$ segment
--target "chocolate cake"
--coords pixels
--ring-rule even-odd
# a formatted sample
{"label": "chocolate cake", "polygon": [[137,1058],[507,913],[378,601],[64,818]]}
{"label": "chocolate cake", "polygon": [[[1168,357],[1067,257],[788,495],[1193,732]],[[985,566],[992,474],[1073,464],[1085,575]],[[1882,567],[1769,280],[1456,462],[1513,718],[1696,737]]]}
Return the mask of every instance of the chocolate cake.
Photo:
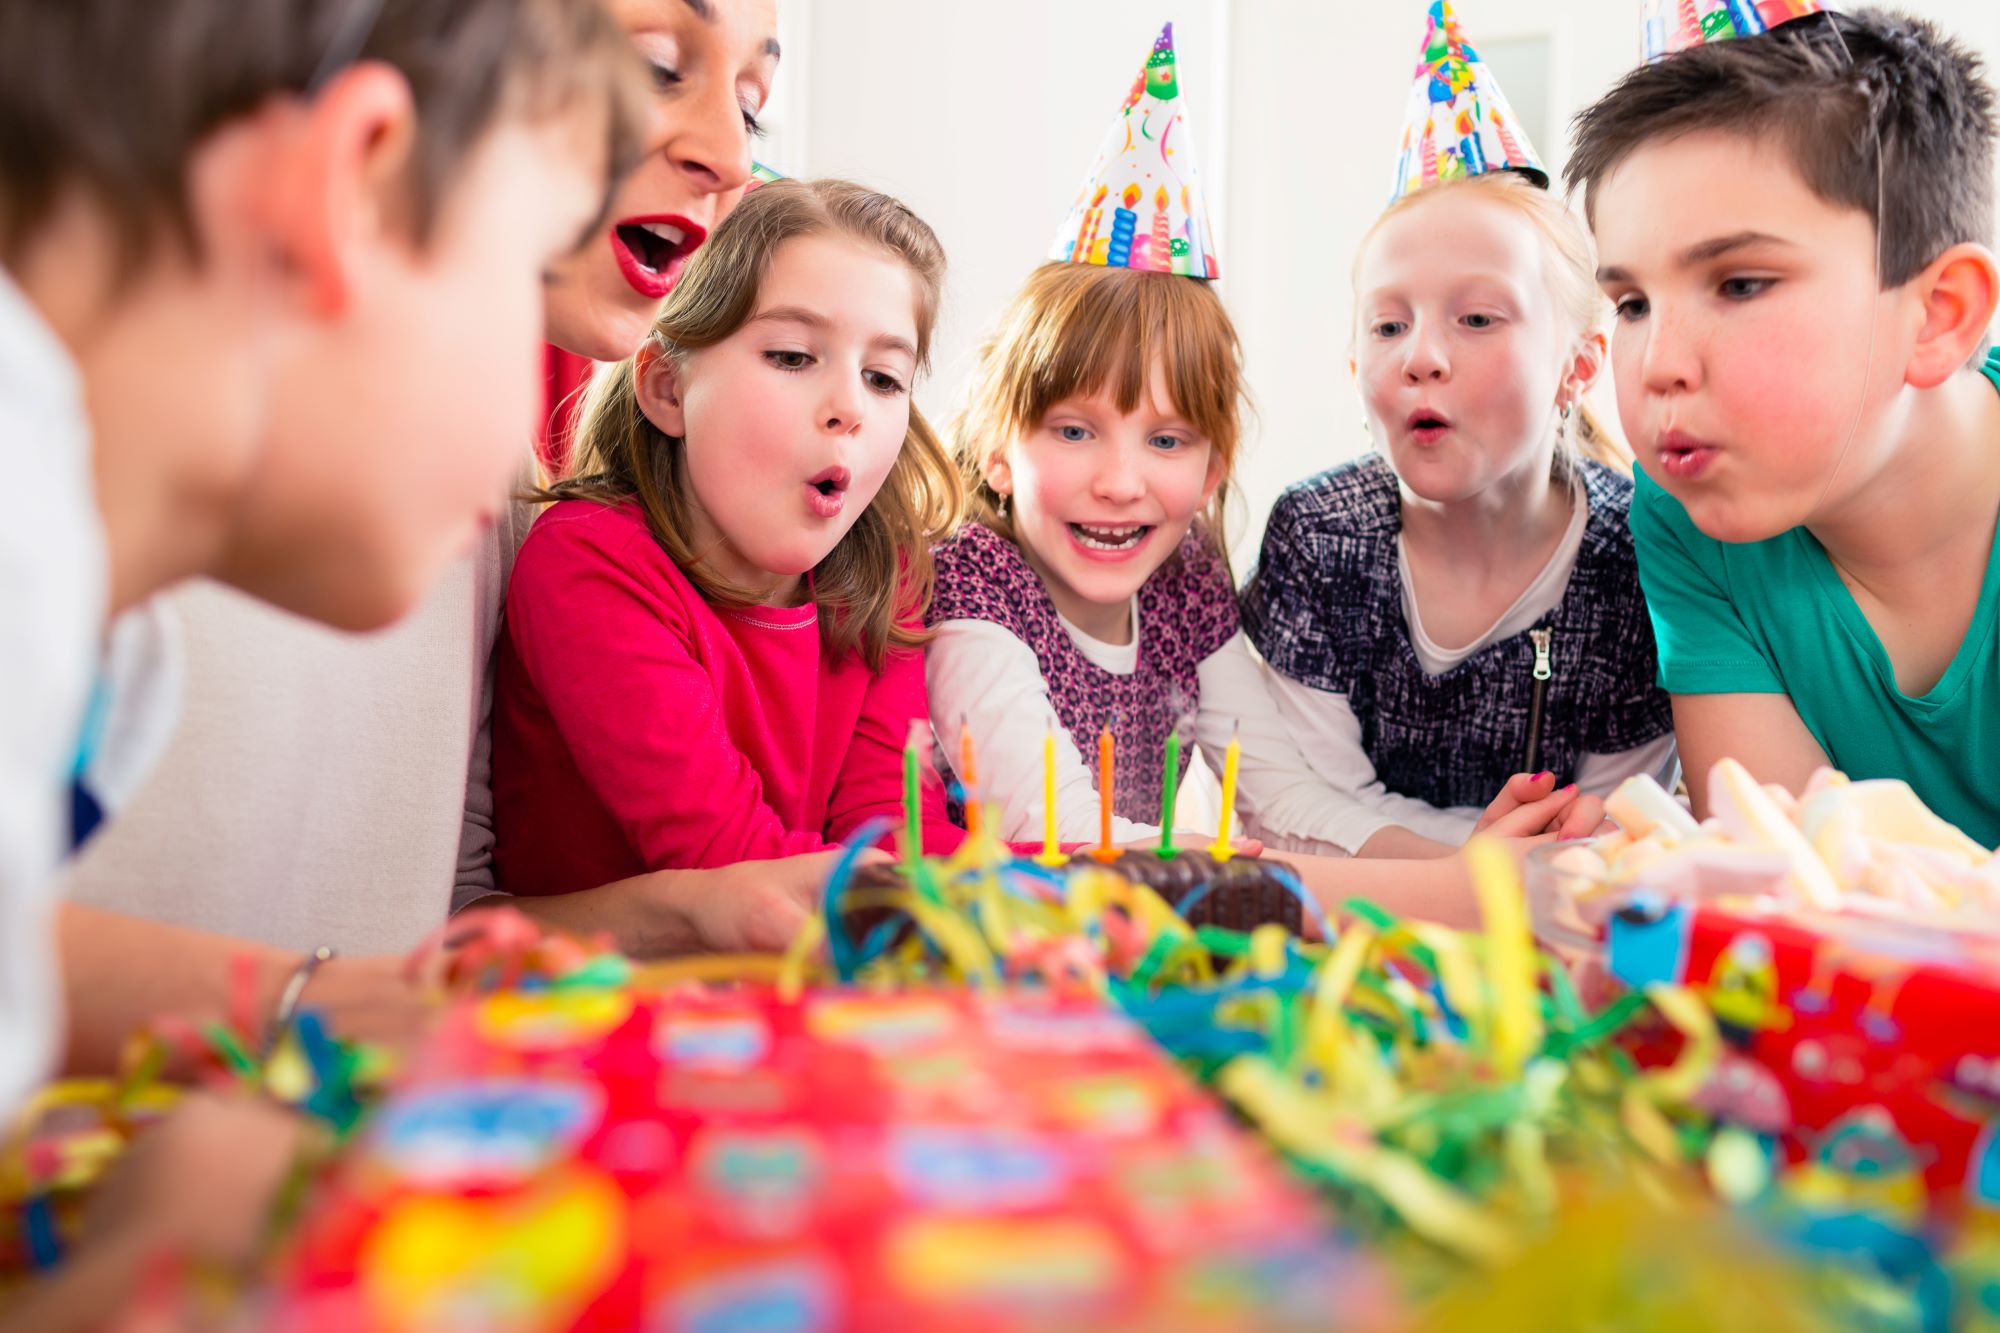
{"label": "chocolate cake", "polygon": [[[1150,850],[1129,850],[1120,854],[1107,868],[1154,891],[1176,908],[1200,887],[1212,881],[1214,886],[1194,904],[1186,916],[1191,925],[1210,925],[1245,932],[1265,923],[1275,923],[1297,935],[1303,928],[1303,907],[1298,897],[1272,875],[1273,868],[1287,868],[1281,861],[1239,855],[1219,864],[1208,851],[1182,850],[1167,859]],[[903,887],[905,874],[898,865],[877,863],[858,868],[851,883],[854,889]],[[850,914],[850,927],[859,937],[889,914],[877,907]],[[1082,852],[1069,863],[1073,867],[1099,864]]]}

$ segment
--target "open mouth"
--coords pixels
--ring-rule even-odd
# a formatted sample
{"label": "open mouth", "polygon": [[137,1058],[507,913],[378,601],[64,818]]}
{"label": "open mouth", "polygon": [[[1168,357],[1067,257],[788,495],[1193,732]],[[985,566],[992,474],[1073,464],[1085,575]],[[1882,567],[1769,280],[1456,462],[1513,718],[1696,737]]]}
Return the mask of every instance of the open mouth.
{"label": "open mouth", "polygon": [[634,289],[651,298],[663,297],[671,288],[687,258],[700,246],[707,233],[697,224],[677,214],[658,217],[624,219],[615,224],[612,231],[613,248],[623,275]]}
{"label": "open mouth", "polygon": [[806,482],[809,509],[822,518],[835,518],[843,511],[845,492],[851,483],[851,475],[846,468],[834,467],[825,470]]}
{"label": "open mouth", "polygon": [[1420,442],[1429,443],[1441,438],[1451,427],[1449,419],[1432,410],[1420,408],[1407,419],[1406,428],[1412,436]]}
{"label": "open mouth", "polygon": [[1067,526],[1073,538],[1079,544],[1087,549],[1111,552],[1128,550],[1140,543],[1153,530],[1151,525],[1107,525],[1072,523]]}

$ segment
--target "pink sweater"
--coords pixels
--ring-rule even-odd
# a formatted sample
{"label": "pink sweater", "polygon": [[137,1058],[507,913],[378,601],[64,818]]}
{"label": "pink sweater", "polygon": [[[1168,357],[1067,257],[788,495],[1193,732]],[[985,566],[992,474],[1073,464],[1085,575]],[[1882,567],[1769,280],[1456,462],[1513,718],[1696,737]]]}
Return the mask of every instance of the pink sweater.
{"label": "pink sweater", "polygon": [[[871,674],[856,654],[835,665],[823,659],[815,607],[724,610],[710,606],[652,538],[636,508],[571,501],[552,506],[536,520],[513,567],[497,659],[493,731],[497,880],[511,894],[551,894],[588,888],[654,869],[707,867],[814,851],[834,845],[873,815],[901,819],[903,751],[910,721],[928,714],[921,652],[893,651],[881,674]],[[927,764],[923,804],[926,852],[949,853],[964,834],[947,822],[940,783]]]}

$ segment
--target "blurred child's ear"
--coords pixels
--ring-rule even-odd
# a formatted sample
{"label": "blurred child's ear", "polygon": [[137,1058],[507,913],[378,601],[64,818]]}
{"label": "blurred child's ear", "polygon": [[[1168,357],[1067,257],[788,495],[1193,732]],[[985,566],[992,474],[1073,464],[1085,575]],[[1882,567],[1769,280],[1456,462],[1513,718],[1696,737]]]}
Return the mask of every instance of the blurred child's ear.
{"label": "blurred child's ear", "polygon": [[1603,371],[1608,360],[1608,340],[1602,330],[1592,328],[1575,345],[1570,363],[1564,375],[1561,392],[1563,401],[1569,405],[1579,405]]}
{"label": "blurred child's ear", "polygon": [[981,472],[986,484],[995,494],[1004,496],[1011,494],[1013,483],[1010,465],[1006,458],[1004,449],[986,448],[981,444]]}
{"label": "blurred child's ear", "polygon": [[663,353],[656,342],[649,337],[634,355],[634,389],[640,411],[654,426],[668,436],[678,439],[685,438],[685,414],[679,382],[679,368],[675,361]]}
{"label": "blurred child's ear", "polygon": [[1917,388],[1934,388],[1968,365],[1985,344],[2000,301],[2000,269],[1991,250],[1974,242],[1952,246],[1910,281],[1907,290],[1921,305],[1922,322],[1905,371],[1906,382]]}
{"label": "blurred child's ear", "polygon": [[410,85],[400,72],[381,62],[361,62],[342,71],[296,111],[283,156],[263,194],[272,240],[304,292],[312,314],[337,317],[348,309],[365,274],[370,249],[386,242],[411,246],[407,177],[415,141],[415,113]]}

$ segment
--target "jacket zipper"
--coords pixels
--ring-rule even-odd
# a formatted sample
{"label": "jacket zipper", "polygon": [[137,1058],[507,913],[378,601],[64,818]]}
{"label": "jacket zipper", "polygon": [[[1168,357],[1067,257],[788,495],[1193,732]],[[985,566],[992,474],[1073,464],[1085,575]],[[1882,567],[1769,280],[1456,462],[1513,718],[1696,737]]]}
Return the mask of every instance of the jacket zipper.
{"label": "jacket zipper", "polygon": [[1553,632],[1551,625],[1530,630],[1529,635],[1534,648],[1533,679],[1529,708],[1526,746],[1521,771],[1532,774],[1540,771],[1540,756],[1547,687],[1552,676],[1551,651]]}

